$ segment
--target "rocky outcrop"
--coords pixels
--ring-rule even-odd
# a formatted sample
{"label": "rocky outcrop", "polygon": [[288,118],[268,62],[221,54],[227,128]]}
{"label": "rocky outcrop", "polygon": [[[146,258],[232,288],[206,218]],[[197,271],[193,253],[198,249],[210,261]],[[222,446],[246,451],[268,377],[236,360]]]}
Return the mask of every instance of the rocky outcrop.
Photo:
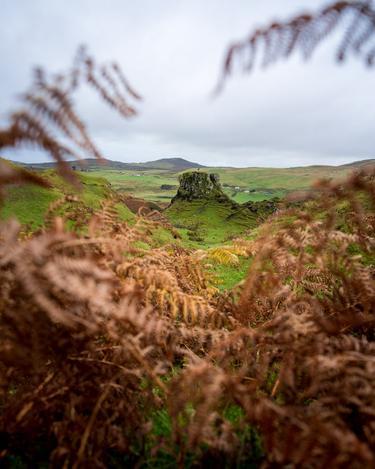
{"label": "rocky outcrop", "polygon": [[179,187],[176,196],[172,199],[170,207],[176,202],[181,201],[202,201],[202,205],[206,205],[206,202],[216,202],[224,205],[232,211],[228,218],[235,217],[240,213],[244,216],[251,216],[263,220],[273,213],[279,208],[280,200],[276,198],[269,200],[254,202],[249,202],[242,204],[238,204],[223,192],[218,175],[212,173],[210,174],[202,171],[194,171],[192,172],[186,172],[181,175],[179,179]]}
{"label": "rocky outcrop", "polygon": [[275,198],[267,200],[254,202],[252,200],[241,205],[247,208],[251,212],[255,214],[264,216],[268,216],[272,214],[278,210],[280,206],[280,198]]}
{"label": "rocky outcrop", "polygon": [[216,174],[210,174],[198,171],[188,172],[181,175],[179,179],[180,184],[176,196],[172,199],[172,203],[176,200],[187,200],[189,201],[199,199],[214,199],[220,202],[232,202],[226,194],[222,190],[219,180],[219,176]]}

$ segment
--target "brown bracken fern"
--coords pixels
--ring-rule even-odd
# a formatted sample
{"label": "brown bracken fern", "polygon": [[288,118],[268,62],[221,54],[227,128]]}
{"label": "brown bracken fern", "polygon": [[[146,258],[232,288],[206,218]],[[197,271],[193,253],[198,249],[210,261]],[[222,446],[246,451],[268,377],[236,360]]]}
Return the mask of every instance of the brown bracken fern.
{"label": "brown bracken fern", "polygon": [[[66,73],[51,76],[40,68],[35,69],[33,82],[29,90],[21,96],[21,108],[10,115],[8,128],[0,129],[0,150],[10,148],[18,148],[26,145],[34,147],[47,153],[57,162],[59,172],[71,181],[75,181],[74,176],[65,160],[72,157],[80,159],[83,154],[87,157],[102,158],[101,154],[89,135],[84,124],[76,112],[73,105],[72,96],[83,83],[91,86],[107,104],[126,118],[134,116],[136,112],[135,108],[129,103],[129,97],[137,101],[141,97],[131,88],[118,65],[114,63],[109,65],[99,66],[87,52],[85,48],[81,47],[78,52],[71,69]],[[18,180],[25,173],[18,170]]]}

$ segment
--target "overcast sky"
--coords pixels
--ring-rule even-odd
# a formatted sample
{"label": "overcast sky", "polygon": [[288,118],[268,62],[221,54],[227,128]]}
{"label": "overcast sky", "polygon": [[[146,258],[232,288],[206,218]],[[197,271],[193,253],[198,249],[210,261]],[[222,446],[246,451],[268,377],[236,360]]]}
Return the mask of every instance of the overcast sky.
{"label": "overcast sky", "polygon": [[[84,43],[99,61],[116,60],[121,66],[132,85],[145,99],[138,107],[139,115],[131,120],[123,120],[103,105],[95,95],[87,92],[78,97],[78,108],[96,143],[108,159],[128,162],[147,161],[163,157],[182,157],[207,165],[253,166],[290,166],[316,164],[337,164],[374,157],[375,96],[374,89],[375,69],[369,70],[358,59],[351,57],[341,66],[334,62],[334,51],[341,37],[336,35],[319,47],[311,60],[305,64],[298,53],[290,60],[249,75],[239,74],[228,81],[223,92],[213,100],[212,93],[218,80],[225,50],[231,42],[244,38],[256,26],[264,25],[275,19],[287,19],[293,14],[326,5],[327,1],[309,0],[25,0],[1,0],[0,56],[1,60],[0,89],[0,118],[3,123],[6,115],[17,103],[17,94],[28,87],[33,65],[41,65],[51,71],[63,70],[69,67],[78,45]],[[5,154],[12,159],[31,162],[48,160],[45,156],[29,150]]]}

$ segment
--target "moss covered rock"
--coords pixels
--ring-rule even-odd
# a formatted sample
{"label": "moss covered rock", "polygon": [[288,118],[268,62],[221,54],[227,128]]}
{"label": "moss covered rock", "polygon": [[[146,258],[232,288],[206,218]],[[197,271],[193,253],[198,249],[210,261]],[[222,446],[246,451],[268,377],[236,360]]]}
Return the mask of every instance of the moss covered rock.
{"label": "moss covered rock", "polygon": [[177,200],[187,200],[189,201],[199,199],[213,199],[224,202],[232,202],[226,194],[222,190],[219,180],[219,176],[215,174],[210,174],[198,171],[188,172],[181,175],[179,179],[180,184],[176,196],[172,199],[172,203]]}
{"label": "moss covered rock", "polygon": [[281,203],[280,199],[276,197],[272,199],[260,201],[250,201],[241,205],[245,207],[253,213],[263,216],[268,216],[272,214],[277,211],[280,207]]}

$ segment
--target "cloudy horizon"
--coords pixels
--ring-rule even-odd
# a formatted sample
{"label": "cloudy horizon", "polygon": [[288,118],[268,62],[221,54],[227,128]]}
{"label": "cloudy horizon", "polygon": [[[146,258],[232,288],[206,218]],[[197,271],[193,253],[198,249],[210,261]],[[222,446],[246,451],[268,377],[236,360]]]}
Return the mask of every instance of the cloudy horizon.
{"label": "cloudy horizon", "polygon": [[[2,59],[2,73],[0,79],[0,123],[5,124],[7,113],[17,106],[17,95],[26,89],[30,81],[32,66],[40,65],[51,71],[63,70],[69,67],[78,45],[85,44],[98,61],[117,61],[133,86],[145,98],[137,106],[139,115],[130,120],[124,120],[103,105],[93,93],[85,91],[77,95],[77,107],[93,139],[107,159],[126,162],[143,162],[163,158],[180,157],[209,166],[237,166],[288,167],[318,164],[337,165],[374,157],[373,142],[375,107],[375,97],[372,90],[375,70],[367,69],[360,60],[350,56],[344,64],[339,65],[334,61],[335,50],[343,33],[342,29],[319,47],[311,60],[304,63],[297,52],[289,61],[276,64],[265,70],[260,69],[249,75],[238,74],[227,81],[224,89],[217,97],[212,95],[220,75],[224,54],[229,44],[245,37],[256,27],[277,19],[287,19],[294,14],[324,6],[328,2],[312,0],[294,1],[209,0],[205,1],[143,0],[136,2],[113,0],[110,5],[96,0],[53,2],[45,0],[2,0],[2,29],[0,33],[0,55]],[[48,157],[39,152],[25,149],[1,153],[15,161],[32,162],[49,161]]]}

